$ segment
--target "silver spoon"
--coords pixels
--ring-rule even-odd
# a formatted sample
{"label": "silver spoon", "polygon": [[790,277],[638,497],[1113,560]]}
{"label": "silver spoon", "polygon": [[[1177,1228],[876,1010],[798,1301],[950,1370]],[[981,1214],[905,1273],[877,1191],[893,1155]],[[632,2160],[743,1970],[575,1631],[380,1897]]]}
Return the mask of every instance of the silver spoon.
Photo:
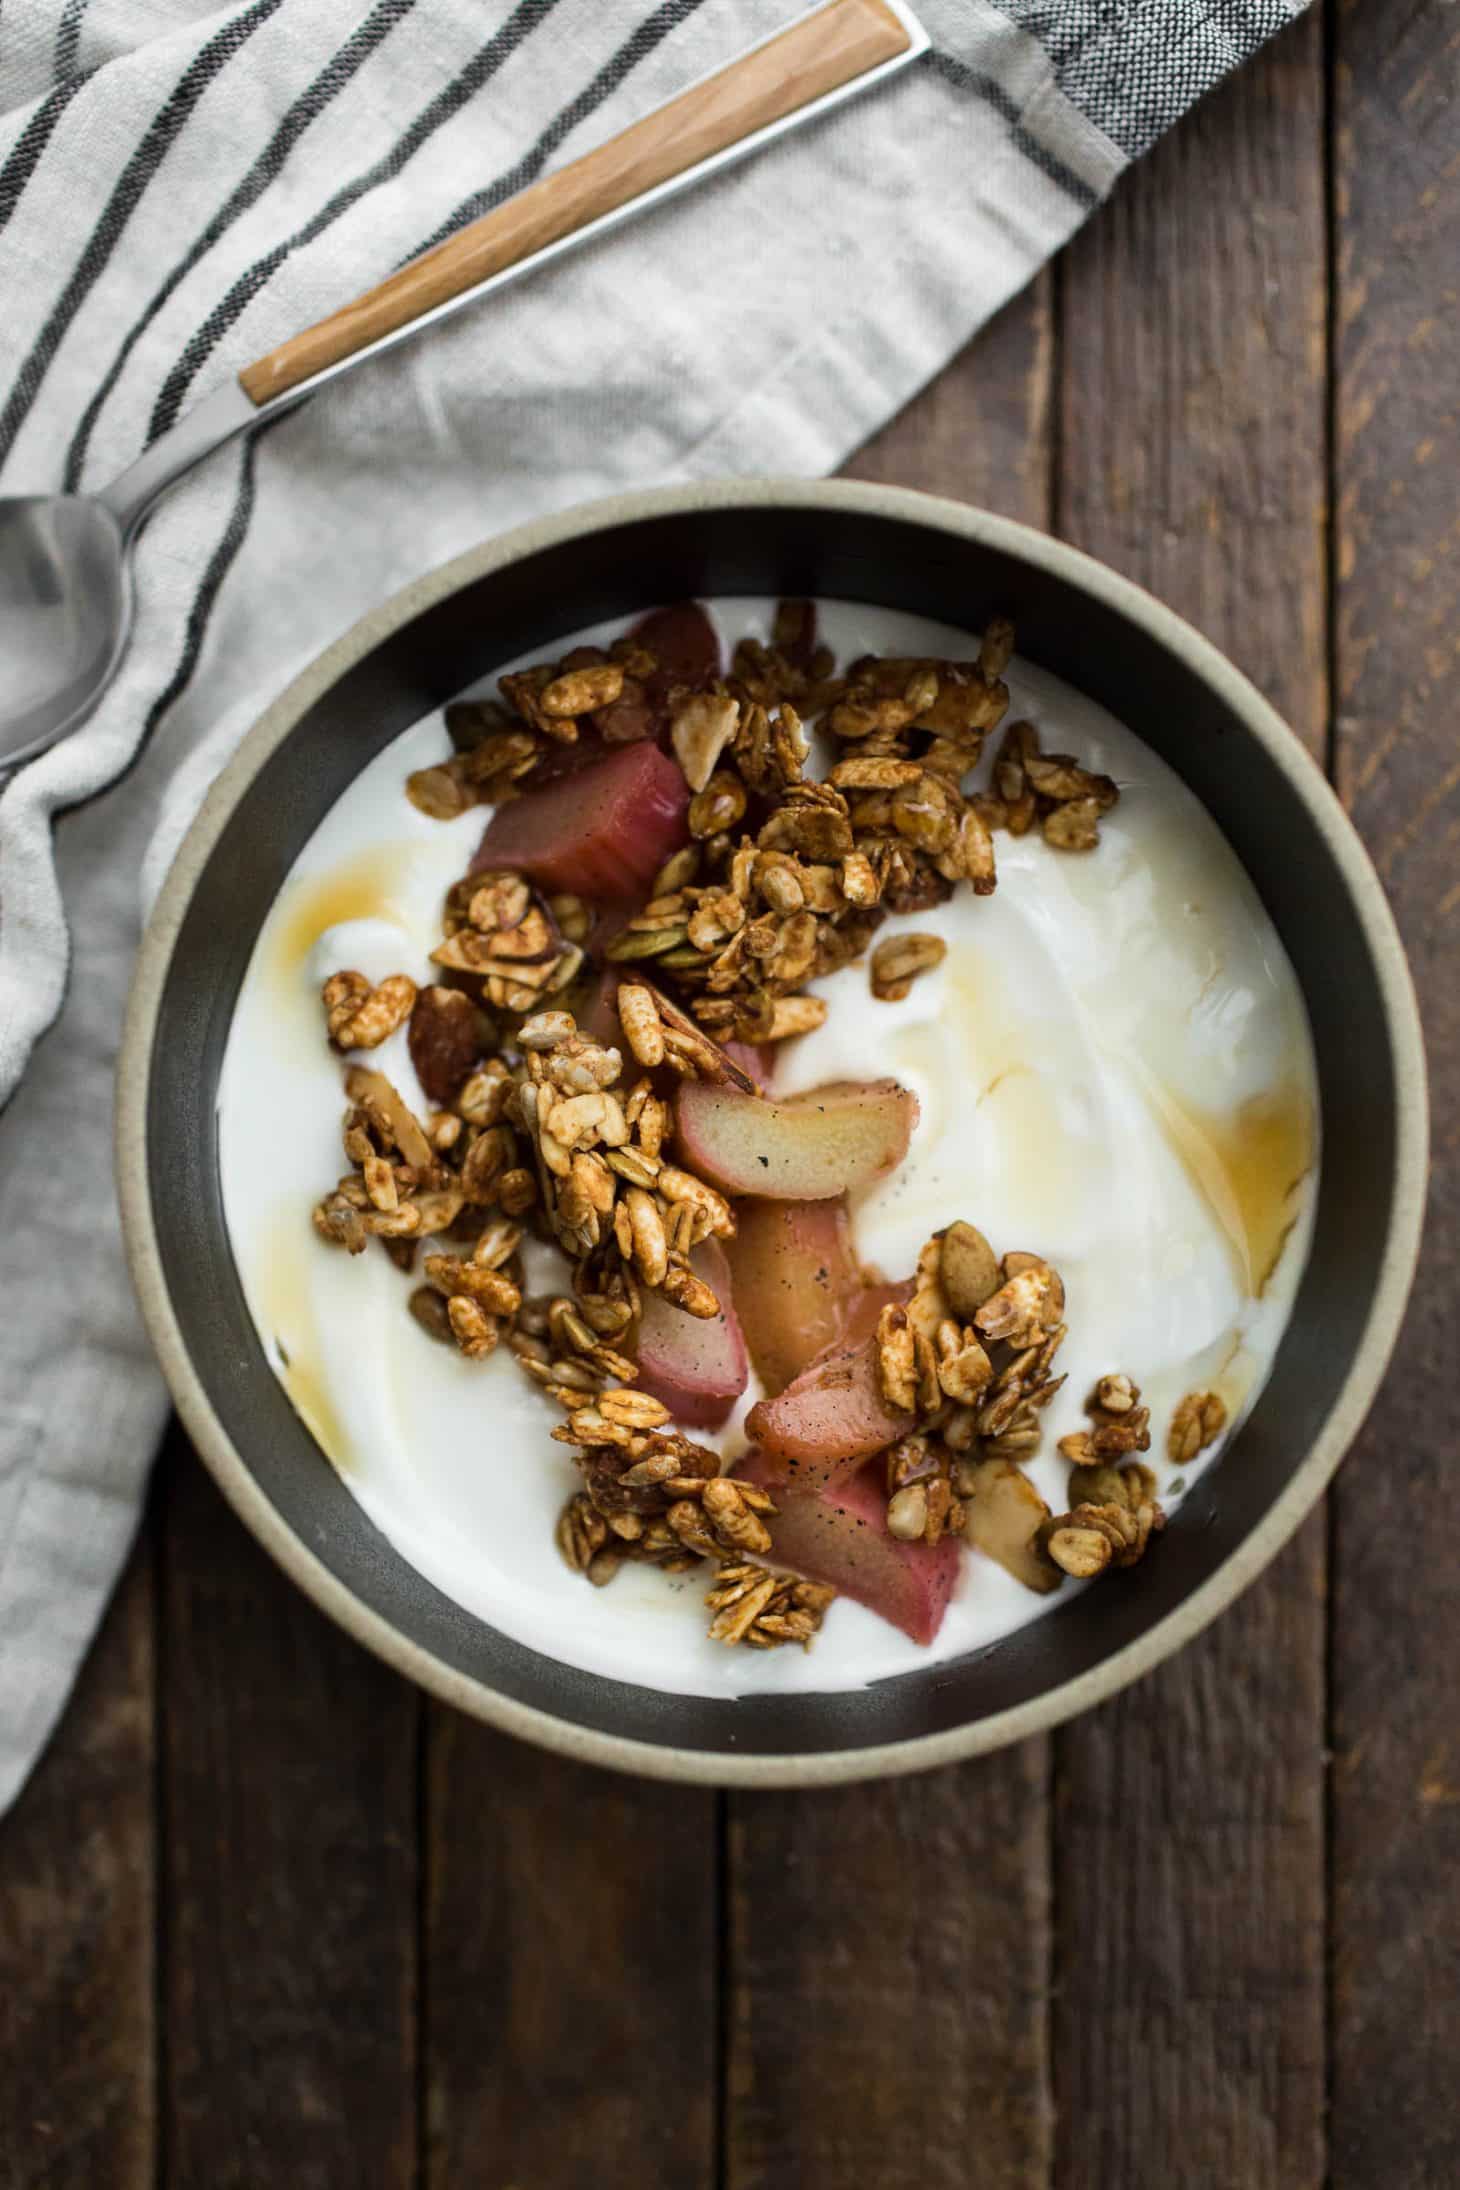
{"label": "silver spoon", "polygon": [[80,727],[120,666],[132,619],[130,548],[150,508],[177,479],[223,442],[283,412],[332,379],[461,307],[727,166],[908,64],[929,42],[902,0],[830,0],[604,144],[485,215],[335,314],[254,363],[191,409],[110,486],[97,495],[0,497],[0,770],[12,769]]}

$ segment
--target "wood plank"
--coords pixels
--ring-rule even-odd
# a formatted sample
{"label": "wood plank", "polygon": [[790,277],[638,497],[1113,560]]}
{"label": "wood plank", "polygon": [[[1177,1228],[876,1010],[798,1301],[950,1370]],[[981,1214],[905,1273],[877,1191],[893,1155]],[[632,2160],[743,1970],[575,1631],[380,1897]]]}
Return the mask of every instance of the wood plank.
{"label": "wood plank", "polygon": [[1058,1739],[1056,1789],[1057,1988],[1054,2005],[1059,2184],[1137,2190],[1177,2180],[1278,2190],[1323,2182],[1324,2038],[1323,1695],[1323,1521],[1316,1516],[1244,1600],[1177,1660]]}
{"label": "wood plank", "polygon": [[1390,1380],[1338,1482],[1333,1589],[1333,2179],[1338,2190],[1413,2190],[1460,2179],[1460,2123],[1453,2092],[1453,2024],[1460,1987],[1460,1914],[1453,1885],[1460,1852],[1460,1766],[1451,1642],[1460,1629],[1460,1573],[1433,1533],[1452,1484],[1454,1305],[1460,1294],[1460,1009],[1455,967],[1460,927],[1460,761],[1455,728],[1460,412],[1454,363],[1460,343],[1460,136],[1460,21],[1437,0],[1417,6],[1339,6],[1335,86],[1338,265],[1336,364],[1338,776],[1404,929],[1426,1024],[1435,1126],[1431,1208],[1421,1277]]}
{"label": "wood plank", "polygon": [[427,2184],[446,2190],[477,2183],[530,2186],[637,2183],[709,2190],[715,2179],[715,2099],[719,1950],[717,1798],[713,1792],[640,1782],[569,1763],[439,1708],[431,1709],[427,1795],[430,1857],[426,1923]]}
{"label": "wood plank", "polygon": [[151,2190],[155,2157],[153,1968],[154,1778],[152,1560],[144,1534],[99,1632],[55,1736],[0,1831],[0,2178],[9,2190],[97,2190]]}
{"label": "wood plank", "polygon": [[1051,2131],[1046,2044],[1049,1970],[1047,1744],[1033,1741],[988,1759],[929,1775],[813,1794],[733,1796],[730,1839],[731,1947],[727,2190],[969,2190],[1021,2190],[1048,2182]]}
{"label": "wood plank", "polygon": [[[1316,1518],[1262,1580],[1207,1635],[1159,1673],[1057,1738],[1055,2089],[1060,2118],[1055,2180],[1063,2186],[1153,2186],[1177,2179],[1283,2190],[1321,2182],[1324,2168],[1324,1530]],[[1064,273],[1061,531],[1153,589],[1227,649],[1321,754],[1326,713],[1325,532],[1325,250],[1321,25],[1316,10],[1187,119],[1127,180],[1071,248]]]}
{"label": "wood plank", "polygon": [[277,2183],[295,2190],[415,2190],[418,2105],[415,2044],[417,1886],[415,1833],[418,1694],[328,1623],[247,1537],[179,1435],[168,1457],[164,1515],[161,1770],[163,1805],[161,1984],[166,2036],[162,2087],[165,2181],[222,2190]]}
{"label": "wood plank", "polygon": [[[1048,2180],[1050,2143],[1045,1986],[1049,1977],[1047,1743],[1036,1743],[932,1776],[818,1793],[730,1797],[730,2014],[725,2111],[727,2190],[966,2190],[976,2161],[979,2190],[1032,2190]],[[848,468],[854,475],[959,495],[1037,524],[1048,522],[1051,304],[1047,277],[1011,307]]]}

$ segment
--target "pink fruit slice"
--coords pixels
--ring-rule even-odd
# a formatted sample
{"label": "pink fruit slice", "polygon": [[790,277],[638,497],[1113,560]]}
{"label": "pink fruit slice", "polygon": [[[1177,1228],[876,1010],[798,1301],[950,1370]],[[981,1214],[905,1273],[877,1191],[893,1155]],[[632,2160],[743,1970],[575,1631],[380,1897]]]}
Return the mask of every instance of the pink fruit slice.
{"label": "pink fruit slice", "polygon": [[906,1299],[910,1287],[870,1286],[852,1306],[841,1338],[813,1361],[779,1395],[760,1401],[747,1416],[746,1431],[761,1448],[766,1470],[788,1485],[807,1492],[846,1480],[865,1460],[911,1430],[915,1417],[889,1408],[883,1398],[877,1371],[875,1329],[883,1305]]}
{"label": "pink fruit slice", "polygon": [[677,764],[650,743],[622,747],[571,775],[510,802],[493,813],[471,869],[503,868],[519,871],[546,888],[600,900],[640,895],[668,856],[686,840],[688,790]]}
{"label": "pink fruit slice", "polygon": [[814,1358],[841,1338],[851,1307],[863,1291],[861,1272],[852,1248],[845,1197],[815,1202],[744,1201],[739,1209],[737,1234],[727,1246],[741,1323],[756,1371],[769,1394],[779,1394]]}
{"label": "pink fruit slice", "polygon": [[695,1428],[717,1428],[723,1423],[748,1383],[747,1351],[732,1299],[732,1275],[718,1241],[706,1240],[692,1253],[690,1266],[712,1287],[721,1304],[720,1316],[700,1319],[669,1303],[657,1292],[645,1292],[638,1342],[639,1387],[664,1402],[678,1423]]}
{"label": "pink fruit slice", "polygon": [[778,607],[773,636],[773,644],[794,666],[804,671],[809,671],[818,646],[818,611],[815,601],[806,599],[786,599]]}
{"label": "pink fruit slice", "polygon": [[787,1492],[761,1455],[753,1452],[736,1462],[736,1475],[771,1489],[779,1510],[771,1523],[774,1559],[813,1580],[829,1584],[881,1616],[922,1646],[932,1643],[942,1623],[959,1573],[958,1539],[944,1536],[936,1546],[900,1543],[886,1533],[886,1497],[876,1468],[866,1468],[840,1485]]}
{"label": "pink fruit slice", "polygon": [[774,1071],[776,1052],[773,1044],[753,1044],[731,1039],[721,1045],[733,1062],[738,1065],[763,1093],[770,1087]]}
{"label": "pink fruit slice", "polygon": [[696,602],[688,601],[653,610],[633,627],[630,637],[656,656],[663,679],[677,683],[697,685],[717,679],[723,670],[719,638],[706,611]]}
{"label": "pink fruit slice", "polygon": [[676,1098],[676,1131],[690,1168],[730,1193],[786,1200],[826,1199],[865,1186],[893,1170],[905,1155],[918,1114],[917,1097],[890,1079],[873,1082],[838,1082],[782,1100],[748,1098],[708,1082],[685,1082]]}
{"label": "pink fruit slice", "polygon": [[604,1048],[622,1048],[623,1039],[615,1003],[619,978],[616,967],[606,966],[592,976],[575,1013],[580,1029]]}

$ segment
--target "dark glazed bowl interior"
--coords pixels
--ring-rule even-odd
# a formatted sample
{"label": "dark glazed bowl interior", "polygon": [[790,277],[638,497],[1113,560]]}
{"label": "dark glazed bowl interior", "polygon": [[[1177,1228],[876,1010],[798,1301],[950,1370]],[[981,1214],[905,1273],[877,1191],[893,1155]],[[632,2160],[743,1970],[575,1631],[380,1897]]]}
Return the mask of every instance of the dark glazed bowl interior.
{"label": "dark glazed bowl interior", "polygon": [[[1375,911],[1355,889],[1354,847],[1318,774],[1252,729],[1262,703],[1237,678],[1212,676],[1215,656],[1136,592],[1030,534],[917,498],[821,489],[773,510],[729,499],[606,523],[553,538],[436,600],[386,635],[310,704],[236,799],[197,875],[157,982],[155,1032],[124,1065],[146,1089],[135,1097],[145,1144],[144,1202],[157,1247],[153,1272],[214,1423],[202,1427],[158,1336],[186,1414],[232,1496],[218,1431],[286,1530],[349,1592],[364,1638],[467,1707],[602,1759],[685,1776],[843,1777],[900,1763],[870,1751],[960,1732],[905,1752],[910,1764],[989,1745],[1068,1712],[1177,1644],[1269,1558],[1320,1489],[1336,1448],[1301,1503],[1284,1497],[1323,1433],[1350,1435],[1372,1388],[1344,1391],[1382,1285],[1404,1292],[1402,1116],[1414,1068]],[[1015,618],[1020,652],[1103,703],[1169,763],[1209,808],[1255,882],[1298,973],[1313,1027],[1322,1097],[1322,1177],[1310,1263],[1269,1385],[1231,1449],[1189,1494],[1155,1556],[1110,1586],[1084,1592],[992,1649],[851,1693],[715,1700],[658,1693],[573,1671],[505,1637],[441,1596],[380,1536],[319,1453],[264,1360],[230,1255],[220,1193],[214,1097],[232,1010],[258,929],[295,856],[333,800],[387,742],[468,683],[587,624],[689,594],[823,595],[912,610],[976,632],[993,609]],[[1170,1620],[1159,1647],[1112,1664]],[[1181,1615],[1226,1566],[1228,1582]]]}

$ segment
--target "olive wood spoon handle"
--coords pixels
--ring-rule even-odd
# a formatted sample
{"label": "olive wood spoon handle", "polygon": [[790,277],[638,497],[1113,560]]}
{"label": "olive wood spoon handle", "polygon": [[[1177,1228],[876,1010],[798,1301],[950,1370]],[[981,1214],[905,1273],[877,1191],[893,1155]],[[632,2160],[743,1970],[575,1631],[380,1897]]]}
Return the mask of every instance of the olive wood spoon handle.
{"label": "olive wood spoon handle", "polygon": [[539,259],[751,150],[794,120],[923,50],[926,41],[917,25],[893,0],[829,0],[821,6],[588,153],[486,213],[318,324],[298,334],[240,372],[238,379],[251,404],[259,408],[394,341],[464,301],[495,277]]}

